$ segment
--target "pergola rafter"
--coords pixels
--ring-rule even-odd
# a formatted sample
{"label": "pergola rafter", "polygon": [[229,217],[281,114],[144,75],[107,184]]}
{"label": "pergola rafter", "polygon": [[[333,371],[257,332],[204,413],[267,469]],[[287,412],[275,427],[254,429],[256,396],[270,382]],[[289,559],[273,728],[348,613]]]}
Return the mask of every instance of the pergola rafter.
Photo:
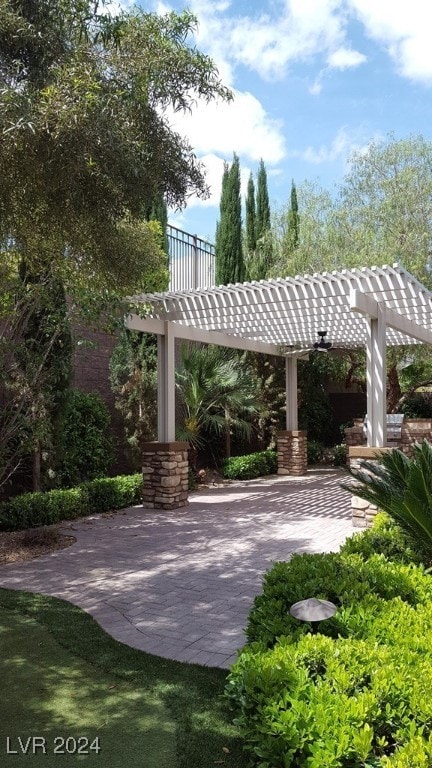
{"label": "pergola rafter", "polygon": [[346,270],[186,291],[148,294],[134,298],[146,306],[146,319],[134,314],[127,319],[128,327],[159,334],[159,403],[163,413],[159,420],[159,440],[174,440],[174,338],[181,338],[287,357],[287,429],[297,429],[297,383],[296,362],[317,339],[317,331],[326,331],[334,347],[353,349],[366,346],[367,354],[368,427],[368,445],[380,447],[385,445],[386,380],[385,361],[386,346],[420,343],[432,344],[432,294],[415,278],[402,267],[396,265]]}

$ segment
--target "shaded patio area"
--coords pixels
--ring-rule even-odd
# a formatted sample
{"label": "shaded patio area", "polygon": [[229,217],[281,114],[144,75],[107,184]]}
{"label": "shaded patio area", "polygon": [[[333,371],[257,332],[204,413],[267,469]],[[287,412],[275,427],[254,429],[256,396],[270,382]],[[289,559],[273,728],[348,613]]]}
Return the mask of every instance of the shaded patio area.
{"label": "shaded patio area", "polygon": [[260,592],[262,576],[274,561],[288,559],[292,553],[335,551],[352,531],[350,495],[340,488],[341,471],[317,468],[301,478],[283,476],[251,481],[200,491],[191,495],[189,507],[174,511],[145,510],[137,506],[109,516],[97,516],[65,525],[78,539],[71,547],[27,563],[0,566],[0,586],[48,594],[68,600],[92,614],[102,627],[118,640],[147,652],[173,659],[226,668],[235,658],[236,650],[244,644],[243,630],[254,596]]}

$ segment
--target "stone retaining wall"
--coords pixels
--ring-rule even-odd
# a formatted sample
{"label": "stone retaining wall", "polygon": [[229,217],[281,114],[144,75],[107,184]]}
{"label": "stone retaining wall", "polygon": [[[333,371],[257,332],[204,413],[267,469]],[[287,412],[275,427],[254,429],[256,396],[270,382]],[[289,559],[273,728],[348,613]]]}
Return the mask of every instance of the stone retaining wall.
{"label": "stone retaining wall", "polygon": [[188,505],[188,442],[176,442],[165,443],[151,442],[142,444],[143,476],[143,507],[149,509],[156,508],[170,510]]}
{"label": "stone retaining wall", "polygon": [[277,433],[278,474],[298,476],[306,474],[307,470],[307,431],[293,430],[291,431],[282,431]]}
{"label": "stone retaining wall", "polygon": [[[432,443],[432,419],[407,419],[403,422],[401,434],[401,440],[394,445],[406,454],[411,457],[413,444],[427,439]],[[366,438],[363,432],[363,419],[355,419],[353,427],[345,428],[345,439],[348,447],[355,446],[366,446]]]}
{"label": "stone retaining wall", "polygon": [[[376,506],[361,498],[353,495],[351,498],[352,518],[353,527],[370,527],[378,511]],[[364,469],[363,463],[365,460],[369,461],[373,461],[377,454],[393,450],[393,448],[369,448],[362,446],[355,446],[349,448],[348,458],[350,467],[358,469]]]}

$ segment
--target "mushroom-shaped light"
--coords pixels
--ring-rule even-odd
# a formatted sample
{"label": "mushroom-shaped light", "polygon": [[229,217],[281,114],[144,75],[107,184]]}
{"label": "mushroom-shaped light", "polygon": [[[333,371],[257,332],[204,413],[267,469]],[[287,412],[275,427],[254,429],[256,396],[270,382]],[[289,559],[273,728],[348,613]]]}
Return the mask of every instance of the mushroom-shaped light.
{"label": "mushroom-shaped light", "polygon": [[337,612],[337,607],[331,602],[323,599],[310,598],[294,603],[290,609],[290,613],[293,617],[303,621],[311,622],[313,630],[316,629],[317,623],[331,617]]}

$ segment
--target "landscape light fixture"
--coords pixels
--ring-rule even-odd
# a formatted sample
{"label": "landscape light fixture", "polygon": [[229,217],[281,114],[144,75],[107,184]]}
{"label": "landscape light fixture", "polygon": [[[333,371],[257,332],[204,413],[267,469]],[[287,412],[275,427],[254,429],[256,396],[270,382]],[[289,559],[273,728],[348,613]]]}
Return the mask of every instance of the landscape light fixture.
{"label": "landscape light fixture", "polygon": [[310,598],[296,602],[290,607],[290,614],[295,618],[302,621],[306,621],[311,623],[312,634],[316,632],[320,621],[330,618],[336,613],[337,609],[336,605],[329,601],[323,599]]}
{"label": "landscape light fixture", "polygon": [[319,341],[314,343],[314,350],[320,352],[328,352],[332,346],[332,342],[327,342],[324,340],[327,334],[327,331],[319,331],[317,336],[321,337]]}

